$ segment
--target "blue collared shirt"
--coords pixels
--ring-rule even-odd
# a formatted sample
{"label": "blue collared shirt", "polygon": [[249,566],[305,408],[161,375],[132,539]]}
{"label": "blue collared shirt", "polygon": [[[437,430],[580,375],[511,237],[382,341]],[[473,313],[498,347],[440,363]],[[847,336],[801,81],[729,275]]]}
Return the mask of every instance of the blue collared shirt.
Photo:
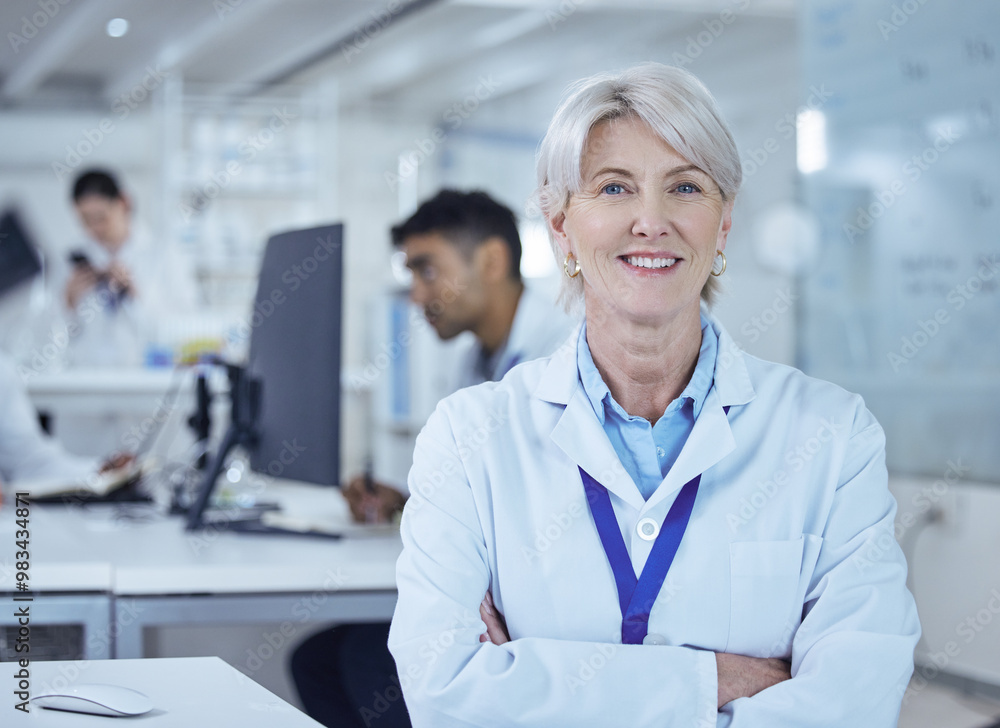
{"label": "blue collared shirt", "polygon": [[630,415],[615,401],[594,362],[586,337],[586,325],[582,326],[578,346],[578,368],[581,381],[594,410],[623,466],[647,500],[657,489],[676,460],[694,425],[714,380],[718,346],[718,336],[703,314],[701,318],[702,340],[697,365],[691,379],[679,397],[672,401],[654,426],[642,417]]}

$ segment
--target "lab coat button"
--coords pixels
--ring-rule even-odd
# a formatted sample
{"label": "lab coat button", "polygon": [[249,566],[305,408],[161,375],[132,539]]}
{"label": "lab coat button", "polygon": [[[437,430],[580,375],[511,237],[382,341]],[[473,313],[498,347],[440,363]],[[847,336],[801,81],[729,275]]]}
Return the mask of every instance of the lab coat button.
{"label": "lab coat button", "polygon": [[640,538],[647,541],[652,541],[656,539],[660,529],[659,524],[654,520],[650,518],[642,518],[637,525],[637,532]]}
{"label": "lab coat button", "polygon": [[666,639],[663,635],[655,633],[649,633],[643,638],[642,643],[644,645],[666,645],[667,643]]}

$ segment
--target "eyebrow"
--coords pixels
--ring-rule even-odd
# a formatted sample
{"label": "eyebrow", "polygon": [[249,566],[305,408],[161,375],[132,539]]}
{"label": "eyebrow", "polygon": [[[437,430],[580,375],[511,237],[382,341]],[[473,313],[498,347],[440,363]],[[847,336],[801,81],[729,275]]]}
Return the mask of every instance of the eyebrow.
{"label": "eyebrow", "polygon": [[424,267],[431,264],[432,260],[429,255],[423,254],[425,255],[419,255],[411,259],[407,259],[405,266],[412,270],[418,268]]}
{"label": "eyebrow", "polygon": [[[635,176],[630,171],[622,168],[610,167],[604,167],[594,173],[590,178],[593,179],[606,174],[612,174],[622,176],[631,179]],[[688,164],[675,167],[667,171],[666,176],[668,177],[690,171],[695,171],[703,174],[707,174],[701,168],[694,164]]]}

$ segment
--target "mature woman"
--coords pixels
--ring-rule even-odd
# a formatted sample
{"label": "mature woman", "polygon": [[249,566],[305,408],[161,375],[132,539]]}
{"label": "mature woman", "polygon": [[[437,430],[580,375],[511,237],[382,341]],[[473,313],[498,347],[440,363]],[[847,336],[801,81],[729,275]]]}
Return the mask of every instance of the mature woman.
{"label": "mature woman", "polygon": [[583,300],[586,324],[554,356],[517,366],[502,381],[461,391],[441,403],[418,440],[402,528],[404,549],[398,565],[399,600],[389,638],[414,726],[678,726],[895,726],[920,627],[905,582],[905,562],[893,538],[894,502],[887,489],[883,432],[859,397],[786,366],[761,361],[743,353],[707,309],[717,277],[725,271],[725,247],[742,172],[733,139],[707,90],[685,70],[646,63],[618,75],[600,75],[577,84],[557,111],[538,154],[539,199],[566,274],[566,297]]}

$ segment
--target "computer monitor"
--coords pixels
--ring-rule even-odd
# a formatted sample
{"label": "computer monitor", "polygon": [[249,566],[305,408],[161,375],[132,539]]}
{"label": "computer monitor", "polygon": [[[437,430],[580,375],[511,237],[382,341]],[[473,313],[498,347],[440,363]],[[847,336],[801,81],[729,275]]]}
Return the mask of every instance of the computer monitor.
{"label": "computer monitor", "polygon": [[0,296],[38,274],[42,270],[38,253],[23,225],[16,209],[9,208],[0,213]]}
{"label": "computer monitor", "polygon": [[339,480],[339,434],[341,347],[342,265],[342,224],[278,234],[267,242],[252,316],[248,370],[249,377],[261,381],[255,444],[250,453],[250,467],[259,473],[322,485],[336,485]]}
{"label": "computer monitor", "polygon": [[253,310],[247,322],[250,330],[250,352],[246,367],[229,367],[232,414],[228,431],[210,464],[193,505],[188,510],[187,528],[192,531],[204,526],[203,515],[230,448],[241,445],[249,452],[251,469],[273,476],[328,486],[339,484],[342,272],[342,223],[275,235],[266,244]]}

